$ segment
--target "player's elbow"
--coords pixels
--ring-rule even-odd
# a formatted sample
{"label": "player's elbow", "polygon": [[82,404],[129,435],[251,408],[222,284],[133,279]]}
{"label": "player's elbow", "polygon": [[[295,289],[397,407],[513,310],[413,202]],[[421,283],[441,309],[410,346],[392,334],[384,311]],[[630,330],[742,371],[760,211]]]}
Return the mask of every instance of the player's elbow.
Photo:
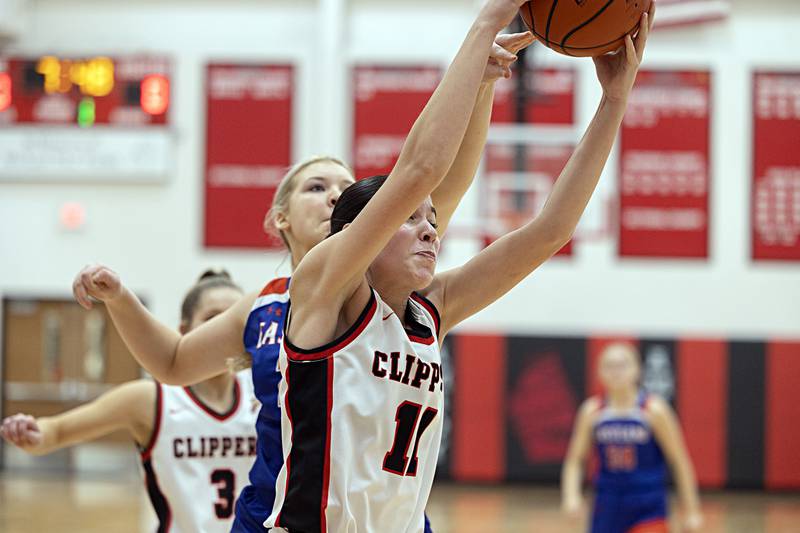
{"label": "player's elbow", "polygon": [[558,251],[572,239],[575,228],[573,224],[566,224],[556,220],[552,221],[546,219],[540,224],[539,239],[543,246],[547,246],[554,254]]}
{"label": "player's elbow", "polygon": [[398,161],[398,167],[394,170],[402,172],[402,174],[408,181],[408,188],[418,188],[426,194],[429,194],[437,187],[449,170],[450,162],[445,160],[437,151],[429,148],[418,150],[414,150],[402,161]]}

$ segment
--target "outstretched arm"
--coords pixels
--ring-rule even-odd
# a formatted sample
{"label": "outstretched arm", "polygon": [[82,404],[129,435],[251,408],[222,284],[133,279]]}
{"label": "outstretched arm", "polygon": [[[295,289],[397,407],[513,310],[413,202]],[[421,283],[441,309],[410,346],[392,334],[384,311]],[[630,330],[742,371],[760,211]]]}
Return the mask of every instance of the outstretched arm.
{"label": "outstretched arm", "polygon": [[255,293],[243,297],[229,309],[184,335],[158,321],[133,293],[123,285],[118,274],[109,268],[101,265],[90,265],[80,271],[73,282],[73,293],[79,304],[88,310],[93,306],[90,296],[104,302],[114,323],[126,345],[140,365],[162,383],[177,385],[190,385],[218,375],[228,370],[227,359],[243,354],[242,331],[255,298]]}
{"label": "outstretched arm", "polygon": [[0,436],[10,443],[33,455],[44,455],[59,449],[96,439],[121,429],[126,429],[141,448],[147,444],[152,433],[155,409],[155,384],[149,380],[139,380],[120,385],[91,402],[55,416],[38,418],[23,414],[19,414],[6,418],[0,427]]}
{"label": "outstretched arm", "polygon": [[339,312],[345,304],[357,306],[361,298],[365,304],[370,295],[365,279],[367,269],[398,229],[439,185],[453,163],[470,121],[487,60],[497,33],[513,19],[524,0],[489,0],[480,13],[444,77],[412,128],[394,168],[385,182],[347,229],[332,236],[311,250],[297,268],[290,291],[292,300],[297,304],[293,309],[293,320],[289,328],[296,340],[306,345],[318,345],[331,339],[336,328]]}
{"label": "outstretched arm", "polygon": [[595,116],[557,181],[541,213],[531,222],[495,242],[463,266],[438,276],[427,291],[434,302],[442,302],[442,332],[447,331],[463,320],[489,305],[516,285],[562,247],[570,238],[595,189],[610,152],[623,119],[629,95],[642,60],[654,7],[649,15],[643,14],[640,31],[635,42],[627,36],[625,47],[614,54],[594,58],[598,76],[604,93]]}
{"label": "outstretched arm", "polygon": [[487,139],[493,102],[495,83],[500,77],[509,78],[511,74],[510,66],[517,60],[516,54],[535,40],[530,32],[500,35],[495,40],[469,124],[455,160],[441,184],[431,193],[433,204],[437,210],[437,225],[440,236],[444,235],[451,219],[462,198],[472,183],[477,171]]}
{"label": "outstretched arm", "polygon": [[673,409],[664,401],[659,398],[651,398],[648,402],[648,411],[652,418],[651,423],[655,436],[671,467],[676,482],[679,498],[684,514],[684,526],[687,531],[699,531],[703,523],[700,507],[697,482],[693,467],[686,448],[682,432]]}

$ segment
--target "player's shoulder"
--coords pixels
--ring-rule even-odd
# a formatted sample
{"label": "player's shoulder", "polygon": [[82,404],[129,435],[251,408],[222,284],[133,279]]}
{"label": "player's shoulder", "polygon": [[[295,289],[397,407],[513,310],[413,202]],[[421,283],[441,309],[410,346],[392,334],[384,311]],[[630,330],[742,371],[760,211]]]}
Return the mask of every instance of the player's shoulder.
{"label": "player's shoulder", "polygon": [[159,384],[151,379],[144,378],[123,383],[115,387],[109,394],[113,395],[118,401],[129,402],[137,404],[143,402],[149,402],[155,399]]}

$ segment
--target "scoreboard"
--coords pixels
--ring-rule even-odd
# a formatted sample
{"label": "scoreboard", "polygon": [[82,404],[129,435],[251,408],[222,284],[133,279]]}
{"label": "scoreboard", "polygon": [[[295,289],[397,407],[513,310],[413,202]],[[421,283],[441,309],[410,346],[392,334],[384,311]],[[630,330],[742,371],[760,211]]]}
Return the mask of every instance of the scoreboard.
{"label": "scoreboard", "polygon": [[75,124],[82,127],[104,124],[134,126],[166,124],[170,98],[169,64],[166,60],[157,58],[137,58],[117,59],[101,56],[77,59],[49,55],[30,59],[13,58],[0,61],[0,124]]}
{"label": "scoreboard", "polygon": [[0,180],[56,179],[116,181],[121,180],[150,181],[163,179],[169,171],[171,140],[169,121],[171,102],[171,60],[160,56],[110,57],[106,56],[66,57],[55,55],[0,58]]}

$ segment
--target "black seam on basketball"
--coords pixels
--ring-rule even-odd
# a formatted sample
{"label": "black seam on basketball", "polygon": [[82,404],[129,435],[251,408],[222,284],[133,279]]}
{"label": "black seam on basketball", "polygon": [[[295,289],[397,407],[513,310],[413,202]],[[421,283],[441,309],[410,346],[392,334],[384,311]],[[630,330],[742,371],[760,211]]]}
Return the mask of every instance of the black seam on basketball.
{"label": "black seam on basketball", "polygon": [[595,48],[599,48],[607,46],[614,43],[618,40],[623,39],[624,41],[625,36],[635,30],[639,23],[637,21],[636,25],[616,39],[604,43],[586,47],[564,46],[563,48],[567,49],[578,50],[589,50]]}
{"label": "black seam on basketball", "polygon": [[[582,47],[574,46],[562,46],[556,43],[549,43],[566,50],[570,49],[573,50],[590,50],[596,48],[600,48],[611,44],[620,39],[624,39],[625,36],[636,28],[636,25],[627,32],[616,39],[613,40],[606,43],[589,46]],[[543,36],[537,32],[532,30],[532,33],[543,41],[545,40],[544,36]]]}
{"label": "black seam on basketball", "polygon": [[527,4],[528,6],[529,14],[531,22],[530,25],[530,29],[532,33],[535,33],[535,17],[534,13],[532,9],[532,2],[529,1]]}
{"label": "black seam on basketball", "polygon": [[566,34],[561,42],[561,47],[564,48],[568,39],[578,31],[589,24],[600,16],[606,10],[613,4],[615,0],[610,0],[591,17],[570,31]]}
{"label": "black seam on basketball", "polygon": [[546,29],[545,40],[549,43],[551,42],[549,38],[550,31],[552,20],[559,0],[554,0],[547,20]]}

